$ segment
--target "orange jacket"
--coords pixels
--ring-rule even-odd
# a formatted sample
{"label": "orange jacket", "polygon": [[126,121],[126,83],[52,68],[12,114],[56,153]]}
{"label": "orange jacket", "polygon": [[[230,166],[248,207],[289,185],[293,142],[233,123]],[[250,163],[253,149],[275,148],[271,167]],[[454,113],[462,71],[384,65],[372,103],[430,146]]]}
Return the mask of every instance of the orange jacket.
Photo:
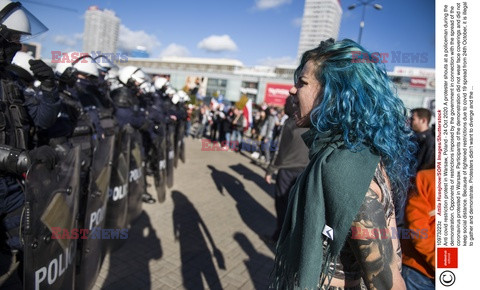
{"label": "orange jacket", "polygon": [[402,240],[402,251],[403,255],[402,260],[404,264],[417,270],[430,278],[434,278],[435,272],[435,239],[436,235],[435,214],[435,169],[420,170],[416,176],[414,192],[409,195],[405,210],[405,222],[406,228],[413,230],[423,230],[427,229],[427,237],[406,239]]}

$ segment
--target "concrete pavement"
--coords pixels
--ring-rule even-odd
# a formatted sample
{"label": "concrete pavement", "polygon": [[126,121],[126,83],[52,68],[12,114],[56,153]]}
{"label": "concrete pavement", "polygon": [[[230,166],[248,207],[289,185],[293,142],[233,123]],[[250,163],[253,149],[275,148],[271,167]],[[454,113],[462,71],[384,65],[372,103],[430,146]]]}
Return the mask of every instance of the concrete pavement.
{"label": "concrete pavement", "polygon": [[[168,192],[166,201],[161,204],[143,204],[144,212],[130,230],[128,239],[123,247],[106,257],[94,289],[267,289],[274,259],[273,250],[260,239],[259,235],[272,234],[276,225],[272,185],[268,185],[263,181],[264,170],[252,163],[249,158],[235,152],[221,152],[201,151],[202,143],[198,140],[187,139],[186,144],[187,160],[185,164],[180,161],[174,176],[174,185]],[[155,196],[152,186],[148,190]]]}

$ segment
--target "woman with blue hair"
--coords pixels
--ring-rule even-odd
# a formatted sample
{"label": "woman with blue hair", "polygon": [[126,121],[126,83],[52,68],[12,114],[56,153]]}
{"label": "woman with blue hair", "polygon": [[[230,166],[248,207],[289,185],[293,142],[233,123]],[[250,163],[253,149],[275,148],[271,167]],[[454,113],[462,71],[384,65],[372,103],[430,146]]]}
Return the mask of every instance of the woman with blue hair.
{"label": "woman with blue hair", "polygon": [[335,42],[330,38],[314,49],[305,52],[295,73],[295,86],[290,90],[297,107],[296,118],[297,126],[311,128],[301,136],[309,148],[310,161],[304,172],[299,176],[291,192],[286,216],[277,245],[273,287],[280,289],[384,289],[406,289],[401,274],[401,250],[396,230],[395,207],[402,207],[413,172],[415,145],[412,141],[412,133],[407,123],[407,112],[402,102],[398,97],[385,71],[364,48],[349,39]]}

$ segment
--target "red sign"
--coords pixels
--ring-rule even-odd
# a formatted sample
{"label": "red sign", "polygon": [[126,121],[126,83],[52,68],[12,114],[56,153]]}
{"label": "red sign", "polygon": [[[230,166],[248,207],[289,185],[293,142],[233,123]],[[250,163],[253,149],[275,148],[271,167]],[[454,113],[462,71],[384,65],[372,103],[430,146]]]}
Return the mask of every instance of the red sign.
{"label": "red sign", "polygon": [[286,99],[289,95],[289,91],[293,85],[285,84],[281,84],[267,83],[264,101],[265,102],[269,105],[278,106],[284,106],[286,101]]}
{"label": "red sign", "polygon": [[421,88],[425,88],[427,85],[427,78],[411,78],[410,82],[410,86],[412,87]]}
{"label": "red sign", "polygon": [[458,268],[458,248],[437,248],[437,267],[440,268]]}

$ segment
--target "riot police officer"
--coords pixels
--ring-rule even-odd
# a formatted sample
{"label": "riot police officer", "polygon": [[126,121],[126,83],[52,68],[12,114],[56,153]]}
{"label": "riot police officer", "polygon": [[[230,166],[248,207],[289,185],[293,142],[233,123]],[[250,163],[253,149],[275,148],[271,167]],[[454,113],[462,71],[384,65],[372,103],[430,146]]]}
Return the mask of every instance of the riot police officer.
{"label": "riot police officer", "polygon": [[100,86],[102,90],[110,92],[121,86],[121,85],[118,79],[119,67],[115,64],[107,57],[103,55],[98,55],[100,56],[95,57],[95,60],[99,66],[99,70],[100,76],[99,75],[100,82]]}
{"label": "riot police officer", "polygon": [[[82,111],[80,106],[74,102],[70,101],[60,92],[60,110],[53,125],[48,128],[37,128],[34,142],[37,146],[50,145],[53,149],[57,145],[65,144],[68,138],[72,135],[78,119]],[[36,93],[41,95],[42,91],[38,91],[39,88],[34,85],[39,82],[35,80],[33,73],[30,68],[29,61],[34,59],[29,53],[18,51],[12,61],[12,65],[7,68],[15,74],[20,82],[25,96],[28,96]],[[59,85],[59,91],[65,85],[62,80]]]}
{"label": "riot police officer", "polygon": [[147,113],[148,118],[152,124],[147,132],[143,132],[143,138],[145,150],[148,157],[146,166],[147,174],[152,175],[153,176],[155,188],[159,202],[164,202],[166,197],[167,161],[167,155],[166,144],[167,140],[166,136],[166,125],[168,122],[168,116],[159,103],[160,97],[157,92],[154,85],[150,81],[146,81],[140,86],[142,93],[140,96],[141,105]]}
{"label": "riot police officer", "polygon": [[[108,198],[113,156],[114,145],[118,127],[113,116],[113,107],[108,96],[99,89],[99,76],[98,65],[90,55],[77,52],[70,52],[65,58],[67,62],[58,64],[56,69],[62,78],[69,79],[64,74],[68,73],[67,69],[72,69],[76,79],[66,86],[62,94],[68,95],[72,99],[78,101],[81,105],[86,122],[81,126],[77,126],[71,139],[74,145],[80,145],[82,149],[82,162],[81,183],[82,187],[80,199],[79,222],[80,227],[90,230],[104,227]],[[93,239],[80,240],[78,247],[77,270],[75,282],[76,286],[82,289],[91,287],[98,275],[103,257],[103,244],[101,240]]]}
{"label": "riot police officer", "polygon": [[[113,101],[116,107],[116,115],[121,127],[128,124],[141,132],[148,132],[153,123],[148,119],[145,109],[140,106],[139,96],[141,93],[140,85],[147,81],[148,77],[140,68],[132,66],[125,66],[119,72],[119,76],[118,78],[122,86],[116,89],[111,93]],[[142,159],[142,163],[145,163],[146,154],[142,138],[138,139],[133,138],[133,144],[140,144]],[[156,201],[147,191],[145,187],[142,193],[142,200],[146,203],[155,203]],[[137,166],[141,166],[141,169],[136,167],[137,177],[140,179],[145,179],[143,167],[144,165],[137,164]]]}
{"label": "riot police officer", "polygon": [[[34,141],[37,146],[49,146],[57,153],[55,157],[55,167],[36,163],[31,166],[24,184],[25,190],[24,222],[22,226],[23,257],[24,265],[23,270],[24,288],[29,289],[48,286],[54,289],[67,289],[73,287],[75,265],[70,257],[77,245],[77,239],[60,239],[55,242],[51,242],[46,238],[51,236],[54,228],[71,229],[77,225],[78,203],[79,196],[80,148],[72,146],[69,140],[72,135],[81,111],[75,102],[68,101],[62,92],[60,98],[60,111],[54,124],[48,128],[37,128]],[[42,93],[28,62],[34,58],[28,53],[18,51],[11,64],[7,69],[13,72],[18,78],[26,98],[33,93]],[[64,267],[61,273],[53,279],[46,280],[47,273],[46,266],[60,257]],[[62,80],[60,87],[64,85]]]}
{"label": "riot police officer", "polygon": [[178,118],[174,103],[172,101],[173,96],[176,94],[176,90],[171,87],[170,86],[169,82],[166,82],[162,79],[158,80],[157,78],[155,86],[160,97],[157,99],[157,103],[162,109],[168,117],[166,120],[166,162],[166,184],[168,188],[172,187],[174,182],[175,152],[175,135],[177,120]]}
{"label": "riot police officer", "polygon": [[29,60],[31,70],[36,78],[41,82],[40,93],[32,91],[30,96],[25,96],[15,76],[5,69],[11,62],[16,52],[20,50],[22,37],[38,35],[48,29],[18,2],[4,0],[0,2],[0,82],[1,99],[0,122],[0,287],[19,288],[22,284],[19,272],[23,245],[20,239],[20,224],[24,201],[24,195],[22,185],[22,176],[27,170],[32,162],[47,161],[54,163],[55,155],[49,146],[40,147],[33,150],[31,129],[36,127],[45,129],[49,127],[55,122],[60,106],[53,70],[41,60]]}
{"label": "riot police officer", "polygon": [[174,162],[174,166],[177,167],[178,159],[182,160],[182,162],[185,162],[185,145],[184,140],[186,128],[187,116],[188,116],[185,105],[190,99],[186,92],[180,89],[172,98],[172,102],[174,105],[173,110],[176,117],[175,136],[175,145],[174,149],[175,153]]}

